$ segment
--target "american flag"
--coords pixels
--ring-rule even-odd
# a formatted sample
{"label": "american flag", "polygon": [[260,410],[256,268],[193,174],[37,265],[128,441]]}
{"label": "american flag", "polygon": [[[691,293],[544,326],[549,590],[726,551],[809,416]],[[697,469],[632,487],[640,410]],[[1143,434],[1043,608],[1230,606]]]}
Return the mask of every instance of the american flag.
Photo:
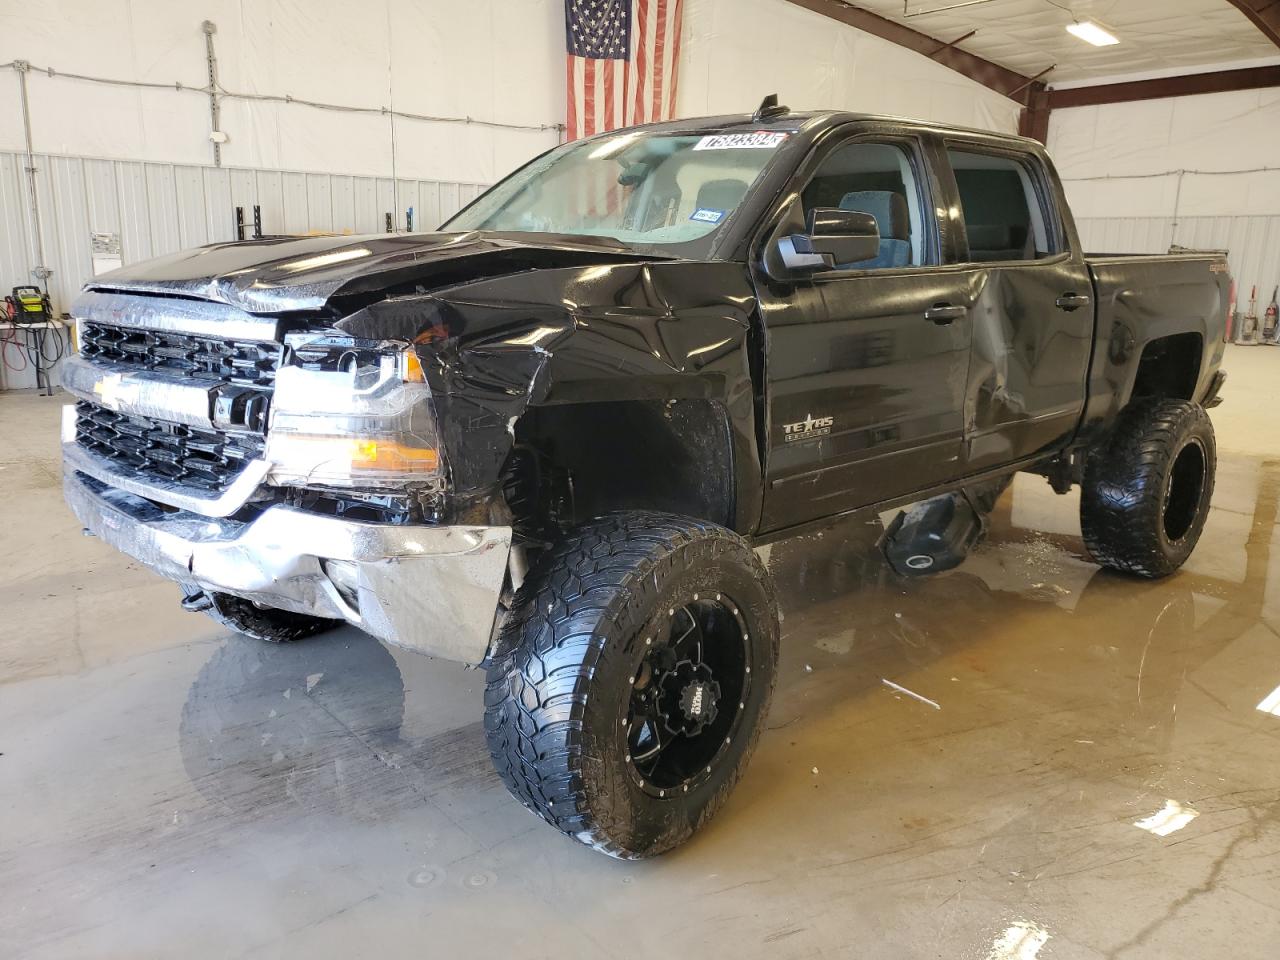
{"label": "american flag", "polygon": [[569,140],[631,125],[673,118],[677,92],[683,0],[565,0],[567,92],[566,113],[566,133]]}

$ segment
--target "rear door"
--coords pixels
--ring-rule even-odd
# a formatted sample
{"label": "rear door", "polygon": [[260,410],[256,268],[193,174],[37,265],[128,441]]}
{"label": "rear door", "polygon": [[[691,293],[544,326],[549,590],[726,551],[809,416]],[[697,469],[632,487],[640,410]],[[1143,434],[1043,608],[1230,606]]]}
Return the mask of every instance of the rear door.
{"label": "rear door", "polygon": [[1083,411],[1094,330],[1093,292],[1089,272],[1063,214],[1064,205],[1056,180],[1040,153],[1021,150],[995,139],[947,136],[942,146],[944,190],[953,198],[947,206],[960,221],[952,250],[964,276],[965,301],[972,325],[972,352],[964,401],[966,473],[1020,461],[1067,444]]}
{"label": "rear door", "polygon": [[[766,488],[761,529],[773,530],[866,505],[950,479],[963,471],[963,405],[970,346],[970,327],[964,303],[966,276],[942,265],[942,245],[934,213],[932,164],[921,138],[898,131],[879,135],[863,124],[857,134],[831,137],[803,165],[756,252],[757,287],[768,338],[766,381]],[[868,212],[877,218],[882,240],[877,257],[810,276],[770,279],[758,265],[766,245],[789,233],[802,231],[807,212],[819,206]]]}

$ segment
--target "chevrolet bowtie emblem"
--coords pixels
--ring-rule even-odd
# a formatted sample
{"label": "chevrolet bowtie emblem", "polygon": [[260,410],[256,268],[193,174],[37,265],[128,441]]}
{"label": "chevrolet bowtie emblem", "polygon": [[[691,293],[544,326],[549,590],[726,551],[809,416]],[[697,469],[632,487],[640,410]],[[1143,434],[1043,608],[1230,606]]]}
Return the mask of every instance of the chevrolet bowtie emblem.
{"label": "chevrolet bowtie emblem", "polygon": [[122,374],[106,374],[93,385],[93,393],[99,397],[103,405],[113,410],[118,408],[124,378]]}

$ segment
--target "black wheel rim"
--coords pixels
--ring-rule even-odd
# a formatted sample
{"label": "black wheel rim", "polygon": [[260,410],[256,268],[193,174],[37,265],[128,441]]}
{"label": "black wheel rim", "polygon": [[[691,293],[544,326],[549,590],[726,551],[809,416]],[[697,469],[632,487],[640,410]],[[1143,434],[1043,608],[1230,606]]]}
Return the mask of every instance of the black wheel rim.
{"label": "black wheel rim", "polygon": [[1207,463],[1204,448],[1198,440],[1191,440],[1179,451],[1169,472],[1163,510],[1163,524],[1165,536],[1170,543],[1180,542],[1189,534],[1202,508],[1201,501],[1205,485]]}
{"label": "black wheel rim", "polygon": [[710,597],[694,595],[683,605],[669,609],[652,634],[643,638],[643,655],[632,679],[629,708],[624,723],[626,760],[637,783],[648,792],[663,797],[688,790],[710,775],[738,732],[750,685],[750,637],[737,604],[719,593]]}

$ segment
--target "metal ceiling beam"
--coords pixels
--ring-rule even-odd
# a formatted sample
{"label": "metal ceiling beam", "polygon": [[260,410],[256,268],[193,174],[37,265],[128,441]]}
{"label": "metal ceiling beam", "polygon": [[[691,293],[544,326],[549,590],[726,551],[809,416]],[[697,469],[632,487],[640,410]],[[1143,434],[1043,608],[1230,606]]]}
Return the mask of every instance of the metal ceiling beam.
{"label": "metal ceiling beam", "polygon": [[1137,81],[1122,82],[1049,91],[1047,105],[1050,110],[1065,108],[1129,102],[1153,99],[1274,87],[1280,87],[1280,66],[1263,67],[1229,70]]}
{"label": "metal ceiling beam", "polygon": [[960,49],[944,41],[840,0],[788,0],[794,4],[892,42],[929,58],[1025,106],[1030,102],[1033,79]]}
{"label": "metal ceiling beam", "polygon": [[1044,83],[1036,82],[1030,87],[1028,104],[1020,113],[1018,133],[1022,136],[1031,138],[1043,143],[1047,143],[1051,107],[1049,101],[1049,93]]}
{"label": "metal ceiling beam", "polygon": [[1278,47],[1280,47],[1280,2],[1276,0],[1228,0],[1230,4],[1240,10],[1265,35]]}

